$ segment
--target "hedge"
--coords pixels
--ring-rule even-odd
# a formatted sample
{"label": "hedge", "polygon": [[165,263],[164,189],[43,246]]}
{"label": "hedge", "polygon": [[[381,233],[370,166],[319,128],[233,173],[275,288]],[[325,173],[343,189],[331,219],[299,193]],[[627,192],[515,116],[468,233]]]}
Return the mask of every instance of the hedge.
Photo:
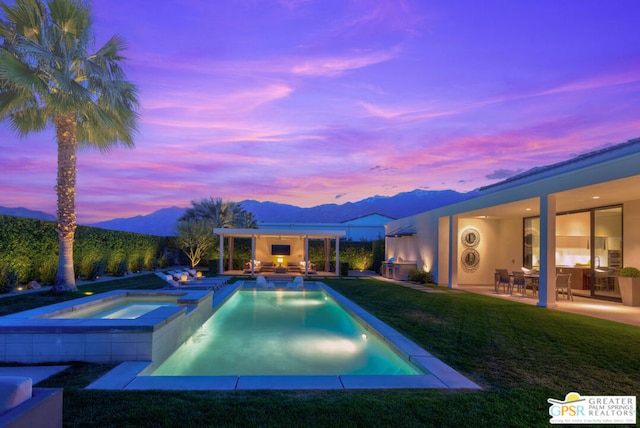
{"label": "hedge", "polygon": [[[127,271],[151,270],[163,263],[162,257],[167,243],[166,238],[161,237],[82,226],[77,227],[74,246],[74,264],[76,276],[92,279],[104,273],[115,274],[123,274]],[[58,261],[58,238],[55,231],[56,223],[52,222],[4,215],[0,215],[0,272],[12,272],[15,276],[17,283],[26,283],[33,280],[45,284],[54,282]]]}

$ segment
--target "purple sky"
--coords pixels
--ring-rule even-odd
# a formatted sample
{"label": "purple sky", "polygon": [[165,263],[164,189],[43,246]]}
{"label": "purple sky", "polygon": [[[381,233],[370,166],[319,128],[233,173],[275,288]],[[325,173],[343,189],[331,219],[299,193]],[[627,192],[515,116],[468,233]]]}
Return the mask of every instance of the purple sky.
{"label": "purple sky", "polygon": [[[93,0],[97,44],[94,50],[113,34],[121,34],[129,44],[124,70],[140,90],[141,121],[135,149],[116,149],[106,154],[84,149],[78,156],[77,222],[86,223],[141,214],[211,196],[234,201],[252,199],[304,206],[355,201],[374,195],[391,195],[416,189],[469,191],[533,167],[554,163],[603,146],[640,136],[640,3],[636,0],[451,0],[157,0]],[[19,140],[4,121],[0,126],[0,206],[21,206],[55,214],[56,147],[53,129]]]}

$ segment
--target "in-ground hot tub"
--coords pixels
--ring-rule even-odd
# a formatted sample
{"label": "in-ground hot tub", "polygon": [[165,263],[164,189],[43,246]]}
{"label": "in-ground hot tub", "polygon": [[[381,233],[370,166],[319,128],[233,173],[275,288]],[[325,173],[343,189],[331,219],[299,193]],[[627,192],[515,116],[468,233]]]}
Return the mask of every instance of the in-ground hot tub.
{"label": "in-ground hot tub", "polygon": [[213,291],[201,291],[164,290],[159,291],[118,290],[0,317],[0,362],[32,363],[74,361],[101,362],[130,361],[152,361],[165,358],[197,330],[213,313],[212,305]]}
{"label": "in-ground hot tub", "polygon": [[[46,313],[38,318],[70,319],[86,318],[101,319],[136,319],[160,307],[169,306],[177,306],[181,300],[174,295],[163,294],[159,295],[139,294],[138,293],[124,295],[120,294],[113,296],[115,298],[102,299],[68,307],[62,309],[57,311]],[[189,308],[188,302],[186,307]]]}

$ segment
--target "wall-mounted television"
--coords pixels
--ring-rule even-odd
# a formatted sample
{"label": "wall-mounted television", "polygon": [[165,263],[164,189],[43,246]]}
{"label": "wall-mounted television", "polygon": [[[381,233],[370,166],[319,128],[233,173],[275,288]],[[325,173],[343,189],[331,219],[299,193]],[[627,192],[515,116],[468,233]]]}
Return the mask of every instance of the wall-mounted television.
{"label": "wall-mounted television", "polygon": [[273,244],[271,250],[271,254],[275,256],[289,256],[290,254],[290,245],[286,245],[278,244],[279,245]]}

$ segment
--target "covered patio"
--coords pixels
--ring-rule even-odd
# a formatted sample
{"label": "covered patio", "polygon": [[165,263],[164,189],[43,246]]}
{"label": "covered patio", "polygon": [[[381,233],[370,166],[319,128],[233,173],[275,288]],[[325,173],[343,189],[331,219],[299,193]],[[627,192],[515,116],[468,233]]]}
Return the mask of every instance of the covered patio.
{"label": "covered patio", "polygon": [[[293,273],[306,275],[319,272],[324,275],[329,274],[339,275],[339,268],[340,238],[344,237],[346,232],[339,230],[316,230],[267,229],[214,228],[214,233],[219,236],[219,273],[233,272],[233,250],[235,238],[251,238],[251,259],[242,262],[249,265],[242,272],[254,276],[258,274],[267,274],[284,275]],[[309,258],[309,240],[322,240],[324,244],[324,264],[316,267]],[[225,238],[227,238],[227,248],[229,255],[227,270],[225,270],[223,257],[224,253]],[[335,269],[331,273],[331,243],[332,239],[335,250]]]}
{"label": "covered patio", "polygon": [[[497,270],[507,270],[509,274],[526,269],[536,271],[536,293],[529,298],[541,307],[556,307],[564,301],[575,306],[584,297],[611,301],[619,306],[622,294],[616,277],[621,267],[638,265],[640,234],[637,222],[640,217],[640,138],[622,144],[579,156],[568,161],[529,171],[511,179],[480,189],[480,195],[474,198],[393,222],[386,227],[388,231],[407,229],[415,230],[416,234],[387,236],[387,257],[399,257],[418,261],[418,267],[432,273],[439,284],[454,288],[479,285],[495,295],[499,292],[495,286]],[[568,287],[557,287],[557,276],[570,276]],[[556,288],[562,291],[557,298]]]}

